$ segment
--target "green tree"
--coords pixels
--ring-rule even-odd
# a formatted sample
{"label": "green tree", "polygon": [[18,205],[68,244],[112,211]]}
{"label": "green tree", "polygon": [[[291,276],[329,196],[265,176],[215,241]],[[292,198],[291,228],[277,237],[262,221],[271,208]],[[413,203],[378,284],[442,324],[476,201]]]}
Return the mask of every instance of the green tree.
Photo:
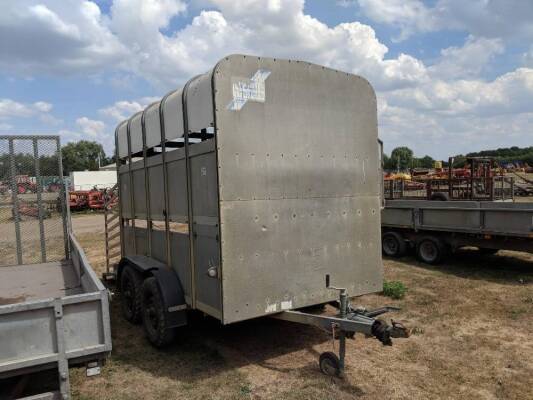
{"label": "green tree", "polygon": [[96,142],[81,140],[83,141],[69,143],[62,147],[63,170],[65,175],[67,175],[73,171],[81,171],[88,170],[92,171],[99,169],[99,160],[101,166],[107,164],[107,159],[104,151],[102,145]]}
{"label": "green tree", "polygon": [[391,162],[394,168],[398,168],[398,165],[400,170],[405,170],[413,166],[413,151],[407,147],[398,147],[393,149],[391,153]]}
{"label": "green tree", "polygon": [[419,159],[418,160],[418,166],[424,168],[433,168],[434,164],[434,159],[431,157],[427,155]]}
{"label": "green tree", "polygon": [[387,170],[391,169],[391,162],[390,158],[387,154],[383,153],[383,166],[384,170]]}

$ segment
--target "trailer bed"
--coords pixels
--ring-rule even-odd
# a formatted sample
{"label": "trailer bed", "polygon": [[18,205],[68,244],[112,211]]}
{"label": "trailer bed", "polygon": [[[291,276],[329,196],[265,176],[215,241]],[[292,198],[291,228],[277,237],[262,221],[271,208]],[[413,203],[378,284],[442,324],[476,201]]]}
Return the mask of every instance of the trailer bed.
{"label": "trailer bed", "polygon": [[533,204],[523,203],[495,202],[462,201],[454,202],[415,200],[388,200],[382,214],[382,227],[403,228],[418,230],[425,230],[468,233],[472,234],[493,235],[513,237],[533,238]]}
{"label": "trailer bed", "polygon": [[83,293],[83,289],[70,260],[59,261],[41,264],[0,267],[0,305],[14,304],[27,301],[61,297]]}

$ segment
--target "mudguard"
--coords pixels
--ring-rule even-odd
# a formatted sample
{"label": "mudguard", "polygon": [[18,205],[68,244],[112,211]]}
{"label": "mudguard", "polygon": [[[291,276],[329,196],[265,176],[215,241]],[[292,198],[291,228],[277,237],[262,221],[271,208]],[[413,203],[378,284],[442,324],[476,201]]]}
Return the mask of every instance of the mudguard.
{"label": "mudguard", "polygon": [[167,321],[169,327],[179,327],[187,324],[187,315],[186,311],[188,307],[185,301],[184,292],[178,276],[170,267],[152,258],[140,255],[133,255],[122,258],[118,266],[117,277],[117,281],[120,282],[120,276],[125,266],[129,266],[133,268],[145,278],[149,276],[154,276],[157,280],[165,306]]}

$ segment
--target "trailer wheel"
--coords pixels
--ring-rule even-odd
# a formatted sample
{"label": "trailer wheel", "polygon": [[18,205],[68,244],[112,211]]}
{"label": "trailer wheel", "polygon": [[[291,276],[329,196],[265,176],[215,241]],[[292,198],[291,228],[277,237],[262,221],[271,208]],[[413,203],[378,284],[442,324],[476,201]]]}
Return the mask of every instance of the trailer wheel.
{"label": "trailer wheel", "polygon": [[340,376],[340,361],[336,354],[332,352],[325,352],[320,355],[319,360],[319,366],[322,373],[329,376]]}
{"label": "trailer wheel", "polygon": [[386,256],[395,257],[399,257],[404,256],[407,250],[407,246],[405,241],[401,234],[394,232],[387,232],[382,235],[382,251]]}
{"label": "trailer wheel", "polygon": [[449,195],[446,193],[440,192],[436,192],[438,193],[433,193],[430,198],[430,200],[435,201],[448,201],[449,199]]}
{"label": "trailer wheel", "polygon": [[417,257],[423,262],[429,264],[437,264],[442,261],[446,251],[446,248],[443,242],[439,239],[435,237],[427,236],[418,241],[416,248]]}
{"label": "trailer wheel", "polygon": [[126,266],[121,273],[120,285],[121,293],[121,306],[123,315],[126,320],[133,323],[139,323],[141,320],[141,301],[142,279],[140,274],[130,267]]}
{"label": "trailer wheel", "polygon": [[163,347],[171,343],[175,337],[175,329],[167,328],[168,324],[166,317],[165,309],[163,299],[155,277],[150,277],[145,280],[142,286],[142,317],[145,333],[150,343],[156,347]]}

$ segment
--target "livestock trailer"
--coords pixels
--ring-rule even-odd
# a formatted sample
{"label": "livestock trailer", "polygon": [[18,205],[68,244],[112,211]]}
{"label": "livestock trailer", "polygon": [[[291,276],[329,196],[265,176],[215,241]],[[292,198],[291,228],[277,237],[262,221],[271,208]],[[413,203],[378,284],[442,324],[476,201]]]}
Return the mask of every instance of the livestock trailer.
{"label": "livestock trailer", "polygon": [[[0,398],[12,399],[22,397],[36,399],[66,399],[70,398],[68,366],[87,364],[94,374],[111,349],[108,292],[95,274],[71,230],[62,172],[59,136],[0,136],[0,178],[9,188],[0,198]],[[37,183],[34,193],[21,193],[17,188],[17,176],[23,173],[31,175]],[[54,176],[59,188],[57,192],[46,193],[41,176]],[[45,372],[44,388],[38,384]]]}
{"label": "livestock trailer", "polygon": [[[376,97],[371,85],[361,77],[305,62],[239,55],[232,55],[221,60],[208,72],[193,78],[184,85],[117,126],[116,133],[116,153],[119,189],[122,258],[116,270],[125,318],[133,322],[142,320],[148,337],[154,345],[163,345],[173,339],[175,328],[186,324],[188,310],[198,310],[227,324],[264,316],[317,325],[340,332],[341,342],[340,361],[335,354],[327,353],[321,357],[321,369],[328,373],[342,373],[345,335],[358,331],[378,337],[384,343],[401,330],[374,318],[379,313],[352,309],[347,302],[347,291],[353,296],[382,291],[383,278],[380,238],[380,210],[381,152],[377,134]],[[340,290],[340,314],[336,317],[318,316],[296,310],[334,301],[338,296]]]}
{"label": "livestock trailer", "polygon": [[501,249],[533,253],[533,203],[517,203],[481,201],[458,201],[454,202],[421,200],[387,200],[386,205],[382,212],[382,248],[385,255],[401,258],[411,246],[415,249],[417,256],[421,261],[431,264],[437,264],[451,251],[467,246],[478,247],[484,254],[494,254]]}

